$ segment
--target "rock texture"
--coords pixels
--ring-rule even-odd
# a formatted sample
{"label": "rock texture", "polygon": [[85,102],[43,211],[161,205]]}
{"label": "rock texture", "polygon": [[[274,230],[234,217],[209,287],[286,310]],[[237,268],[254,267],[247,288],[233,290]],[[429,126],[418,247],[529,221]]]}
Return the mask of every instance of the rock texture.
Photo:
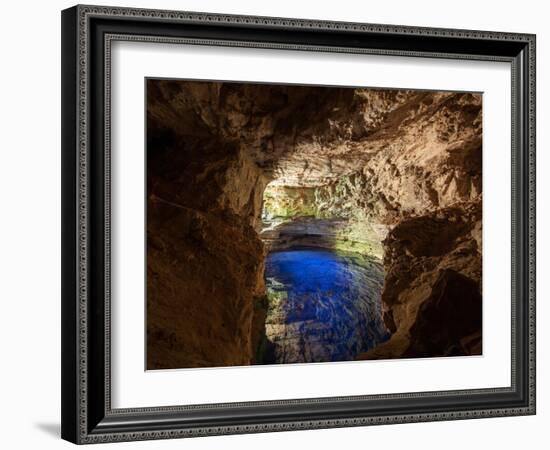
{"label": "rock texture", "polygon": [[[178,126],[169,121],[178,110],[166,110],[164,99],[150,94],[148,106],[147,252],[147,365],[149,369],[251,364],[257,339],[254,335],[262,332],[255,328],[255,303],[265,292],[263,277],[264,249],[254,227],[264,185],[262,173],[255,164],[230,143],[219,141],[215,135],[198,133],[199,128],[187,129],[185,120]],[[149,89],[154,89],[154,83],[150,83]]]}
{"label": "rock texture", "polygon": [[[367,218],[363,210],[356,208],[345,208],[344,204],[353,200],[346,197],[345,191],[330,195],[326,194],[327,187],[315,188],[288,187],[270,184],[265,188],[262,218],[263,227],[260,235],[269,251],[299,246],[323,247],[349,251],[382,258],[383,250],[381,241],[385,237],[387,229],[386,225],[375,224]],[[343,201],[335,205],[328,205],[326,200],[334,200],[337,194]]]}
{"label": "rock texture", "polygon": [[[147,366],[151,368],[239,365],[253,363],[264,332],[262,324],[265,308],[260,307],[265,291],[263,279],[265,251],[259,232],[269,245],[294,245],[317,229],[322,237],[382,259],[386,275],[381,297],[385,323],[392,336],[388,341],[360,356],[370,358],[480,353],[481,324],[479,302],[481,274],[481,142],[482,129],[481,98],[479,94],[224,83],[147,80],[148,173],[148,267],[148,315]],[[267,185],[274,200],[262,220],[262,197]],[[437,319],[441,338],[433,343],[429,324]],[[462,325],[453,329],[457,317]]]}
{"label": "rock texture", "polygon": [[389,341],[361,356],[360,359],[373,359],[407,357],[481,354],[481,231],[480,227],[481,211],[478,204],[454,206],[425,215],[404,220],[391,231],[384,242],[386,251],[384,261],[386,276],[382,297],[385,324],[393,335]]}

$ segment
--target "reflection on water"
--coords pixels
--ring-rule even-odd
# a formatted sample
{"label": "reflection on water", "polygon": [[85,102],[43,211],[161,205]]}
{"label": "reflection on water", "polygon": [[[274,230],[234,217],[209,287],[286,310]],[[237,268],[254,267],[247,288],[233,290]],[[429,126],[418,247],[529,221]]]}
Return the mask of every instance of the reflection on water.
{"label": "reflection on water", "polygon": [[265,273],[269,304],[266,322],[266,335],[272,346],[271,362],[283,363],[339,361],[352,360],[360,353],[387,339],[388,335],[381,317],[380,296],[383,280],[383,271],[380,260],[353,253],[338,252],[322,249],[295,249],[270,253],[267,258]]}

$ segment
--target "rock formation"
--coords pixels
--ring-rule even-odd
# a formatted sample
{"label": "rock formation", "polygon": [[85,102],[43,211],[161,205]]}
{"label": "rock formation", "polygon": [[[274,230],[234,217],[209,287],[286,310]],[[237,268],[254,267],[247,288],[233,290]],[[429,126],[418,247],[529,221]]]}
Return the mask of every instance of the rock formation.
{"label": "rock formation", "polygon": [[381,307],[391,339],[360,355],[362,359],[477,354],[481,353],[481,98],[480,94],[227,83],[147,80],[147,368],[244,365],[256,362],[258,346],[264,341],[265,305],[264,265],[267,250],[302,245],[317,245],[348,250],[382,259],[385,273]]}

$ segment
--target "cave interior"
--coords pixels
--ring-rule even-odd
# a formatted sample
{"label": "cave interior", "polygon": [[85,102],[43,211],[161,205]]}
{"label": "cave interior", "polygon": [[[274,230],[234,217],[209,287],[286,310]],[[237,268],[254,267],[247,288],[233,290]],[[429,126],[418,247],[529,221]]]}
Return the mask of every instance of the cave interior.
{"label": "cave interior", "polygon": [[266,364],[477,355],[482,354],[481,231],[482,94],[471,93],[147,79],[147,369],[238,366]]}

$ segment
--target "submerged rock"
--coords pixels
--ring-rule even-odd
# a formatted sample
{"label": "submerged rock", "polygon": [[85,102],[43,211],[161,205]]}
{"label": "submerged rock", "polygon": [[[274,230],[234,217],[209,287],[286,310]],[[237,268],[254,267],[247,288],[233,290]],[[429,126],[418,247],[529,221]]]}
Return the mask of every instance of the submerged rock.
{"label": "submerged rock", "polygon": [[266,263],[266,283],[269,303],[266,320],[266,336],[273,346],[272,361],[264,360],[264,362],[286,363],[342,361],[353,360],[361,351],[366,351],[386,339],[388,334],[382,320],[380,301],[383,272],[380,261],[357,254],[338,252],[320,249],[294,249],[269,253]]}

